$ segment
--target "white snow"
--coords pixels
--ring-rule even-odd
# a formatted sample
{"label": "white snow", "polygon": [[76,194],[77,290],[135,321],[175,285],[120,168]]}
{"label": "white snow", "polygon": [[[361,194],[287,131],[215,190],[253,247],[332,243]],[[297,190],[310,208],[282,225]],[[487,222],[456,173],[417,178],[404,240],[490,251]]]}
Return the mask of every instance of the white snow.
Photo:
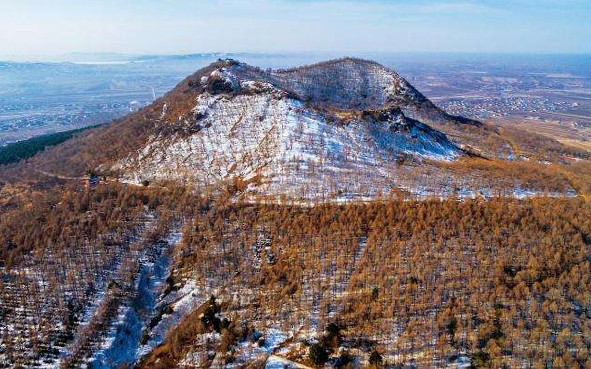
{"label": "white snow", "polygon": [[141,346],[137,352],[137,357],[139,358],[145,355],[162,343],[169,329],[177,325],[181,319],[203,303],[205,299],[200,293],[201,289],[197,286],[193,280],[189,280],[180,290],[165,297],[165,299],[160,301],[159,305],[166,305],[170,304],[173,310],[171,314],[164,314],[156,326],[150,330],[150,337],[146,344]]}
{"label": "white snow", "polygon": [[[180,124],[195,130],[191,135],[180,134],[154,135],[143,149],[116,164],[114,168],[124,171],[124,180],[138,183],[145,179],[178,179],[199,186],[213,186],[219,189],[222,181],[231,181],[236,178],[247,182],[246,191],[250,199],[257,202],[272,201],[282,195],[297,201],[325,201],[344,202],[374,199],[401,189],[419,197],[448,197],[455,191],[459,197],[493,196],[493,190],[482,185],[479,191],[474,190],[473,178],[453,179],[442,169],[427,165],[426,161],[452,161],[464,154],[459,148],[449,142],[443,134],[417,122],[412,122],[400,114],[387,122],[377,122],[351,117],[336,123],[286,92],[293,91],[302,96],[329,100],[332,105],[347,108],[366,104],[381,106],[392,96],[419,103],[426,99],[397,74],[378,65],[370,63],[359,69],[359,62],[346,59],[332,68],[333,76],[324,74],[318,69],[266,73],[243,64],[220,67],[201,79],[204,84],[212,77],[221,78],[244,93],[212,95],[206,92],[199,94],[192,110],[165,124]],[[537,196],[541,193],[517,185],[506,195],[520,198]],[[396,161],[411,157],[412,165],[399,165]],[[336,90],[332,78],[337,78],[342,87]],[[413,165],[421,166],[422,172],[414,173]],[[367,101],[360,100],[360,96],[366,96]]]}
{"label": "white snow", "polygon": [[[388,167],[382,164],[394,162],[400,153],[410,153],[419,157],[440,160],[452,160],[461,154],[460,150],[448,143],[413,127],[411,132],[393,132],[386,123],[373,123],[356,120],[342,127],[326,121],[324,117],[306,108],[302,102],[287,97],[276,89],[252,95],[240,95],[232,98],[221,95],[212,96],[206,93],[199,96],[192,112],[200,114],[203,118],[195,123],[205,128],[190,136],[152,137],[148,145],[135,157],[128,158],[117,166],[128,172],[128,179],[140,181],[145,178],[178,178],[204,184],[211,184],[237,176],[247,180],[259,175],[263,178],[263,186],[256,188],[263,193],[300,192],[310,188],[309,193],[327,193],[339,186],[346,189],[348,193],[359,193],[369,197],[375,196],[360,187],[366,186],[373,187],[374,179],[394,178]],[[247,81],[248,88],[258,83]],[[313,186],[322,186],[314,191]]]}
{"label": "white snow", "polygon": [[309,367],[300,364],[276,355],[271,355],[267,361],[265,368],[268,369],[283,369],[287,368],[289,369],[294,368],[309,369]]}
{"label": "white snow", "polygon": [[142,333],[149,323],[151,315],[155,308],[158,296],[162,293],[162,286],[168,274],[171,261],[168,253],[181,239],[181,226],[171,232],[166,239],[166,244],[154,260],[147,259],[145,255],[139,257],[140,268],[136,280],[137,296],[130,298],[127,305],[120,311],[117,319],[111,327],[105,339],[100,346],[99,350],[95,351],[90,361],[93,368],[110,368],[126,363],[133,363],[140,357],[143,352],[139,350]]}

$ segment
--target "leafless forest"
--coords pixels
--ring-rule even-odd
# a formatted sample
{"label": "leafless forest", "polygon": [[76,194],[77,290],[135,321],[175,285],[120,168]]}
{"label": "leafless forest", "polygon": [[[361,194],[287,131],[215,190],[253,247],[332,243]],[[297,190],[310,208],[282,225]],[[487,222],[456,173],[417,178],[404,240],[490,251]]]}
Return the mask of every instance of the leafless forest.
{"label": "leafless forest", "polygon": [[[584,367],[589,365],[591,290],[590,246],[591,208],[583,198],[563,199],[422,200],[394,199],[345,205],[325,203],[308,206],[293,204],[260,205],[236,203],[233,196],[206,198],[178,188],[123,186],[107,183],[95,189],[50,191],[27,202],[26,211],[13,202],[1,216],[2,264],[2,359],[5,366],[55,364],[73,368],[90,361],[113,322],[138,293],[137,277],[142,264],[166,251],[171,259],[169,274],[157,298],[165,304],[145,314],[142,341],[149,345],[138,365],[147,367],[248,365],[274,356],[313,367],[326,360],[337,366],[344,362],[386,365],[442,366],[468,360],[475,366],[525,366]],[[282,340],[266,352],[252,349],[271,336],[281,331]],[[154,336],[160,322],[176,316],[178,324],[169,325],[159,340]],[[174,228],[182,227],[180,242],[168,244],[162,242]],[[190,298],[193,308],[180,311],[177,304]]]}
{"label": "leafless forest", "polygon": [[91,129],[26,161],[0,168],[0,367],[124,368],[261,367],[462,367],[591,368],[591,167],[587,151],[567,147],[552,139],[506,127],[501,128],[446,114],[393,72],[366,61],[346,59],[291,70],[265,71],[229,60],[221,61],[192,75],[152,105],[108,125]]}

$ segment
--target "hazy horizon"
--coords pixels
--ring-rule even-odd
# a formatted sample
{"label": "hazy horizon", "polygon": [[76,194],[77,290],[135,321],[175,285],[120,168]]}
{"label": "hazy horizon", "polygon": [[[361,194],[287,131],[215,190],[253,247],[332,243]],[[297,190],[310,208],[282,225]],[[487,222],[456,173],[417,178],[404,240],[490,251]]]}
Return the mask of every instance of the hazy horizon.
{"label": "hazy horizon", "polygon": [[324,51],[320,50],[307,52],[293,51],[278,51],[273,53],[236,51],[232,52],[206,51],[196,51],[188,53],[152,53],[148,54],[138,53],[106,52],[72,52],[56,54],[34,55],[0,55],[0,62],[31,63],[58,63],[65,62],[98,64],[103,63],[123,63],[136,60],[138,58],[178,57],[208,55],[216,55],[232,57],[249,56],[259,57],[298,58],[319,58],[324,60],[348,57],[367,59],[380,59],[380,57],[399,57],[419,60],[423,58],[428,59],[456,59],[461,58],[476,59],[484,57],[508,58],[512,57],[530,59],[553,57],[579,57],[584,58],[591,57],[591,52],[577,53],[525,52],[521,53],[513,52],[487,52],[419,51],[397,52],[354,52]]}

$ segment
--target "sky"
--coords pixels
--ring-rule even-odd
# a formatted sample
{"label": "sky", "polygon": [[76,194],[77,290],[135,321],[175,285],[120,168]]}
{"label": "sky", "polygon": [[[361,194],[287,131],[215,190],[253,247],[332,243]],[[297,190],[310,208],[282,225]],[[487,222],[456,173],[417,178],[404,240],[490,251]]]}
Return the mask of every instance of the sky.
{"label": "sky", "polygon": [[513,53],[591,53],[591,0],[259,0],[0,0],[0,55],[24,56],[39,55],[56,55],[74,52],[110,52],[136,54],[175,54],[205,52],[299,52],[322,51],[350,53],[361,52],[478,52]]}

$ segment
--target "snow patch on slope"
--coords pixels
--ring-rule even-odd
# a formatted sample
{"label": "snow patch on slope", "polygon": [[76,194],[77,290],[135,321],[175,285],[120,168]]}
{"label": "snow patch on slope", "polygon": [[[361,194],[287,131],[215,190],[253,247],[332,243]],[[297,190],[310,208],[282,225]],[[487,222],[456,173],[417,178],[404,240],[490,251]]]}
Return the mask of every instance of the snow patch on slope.
{"label": "snow patch on slope", "polygon": [[168,251],[180,241],[182,236],[180,228],[169,234],[166,240],[166,244],[162,246],[161,252],[153,259],[147,255],[142,256],[139,261],[139,270],[136,280],[137,293],[119,313],[116,321],[112,326],[106,338],[91,359],[91,368],[110,368],[125,364],[134,363],[141,355],[140,347],[143,329],[147,326],[152,312],[156,306],[157,297],[162,293],[163,284],[168,274],[171,261]]}
{"label": "snow patch on slope", "polygon": [[[153,136],[146,147],[135,156],[123,161],[116,166],[128,174],[128,179],[138,181],[150,178],[177,178],[199,183],[210,184],[237,176],[246,180],[261,176],[263,188],[267,193],[280,193],[281,189],[295,189],[302,186],[314,186],[329,178],[336,182],[341,177],[368,177],[389,175],[382,163],[395,161],[402,153],[437,160],[452,160],[462,154],[461,150],[452,144],[441,134],[428,133],[413,124],[410,131],[394,131],[391,126],[397,121],[387,123],[353,119],[346,124],[336,124],[328,121],[325,116],[308,108],[299,100],[286,96],[285,92],[275,89],[271,84],[254,81],[245,81],[242,86],[257,92],[235,96],[202,94],[197,98],[193,113],[198,114],[197,121],[193,124],[199,128],[198,132],[191,135]],[[357,185],[354,181],[347,186],[353,188]]]}

